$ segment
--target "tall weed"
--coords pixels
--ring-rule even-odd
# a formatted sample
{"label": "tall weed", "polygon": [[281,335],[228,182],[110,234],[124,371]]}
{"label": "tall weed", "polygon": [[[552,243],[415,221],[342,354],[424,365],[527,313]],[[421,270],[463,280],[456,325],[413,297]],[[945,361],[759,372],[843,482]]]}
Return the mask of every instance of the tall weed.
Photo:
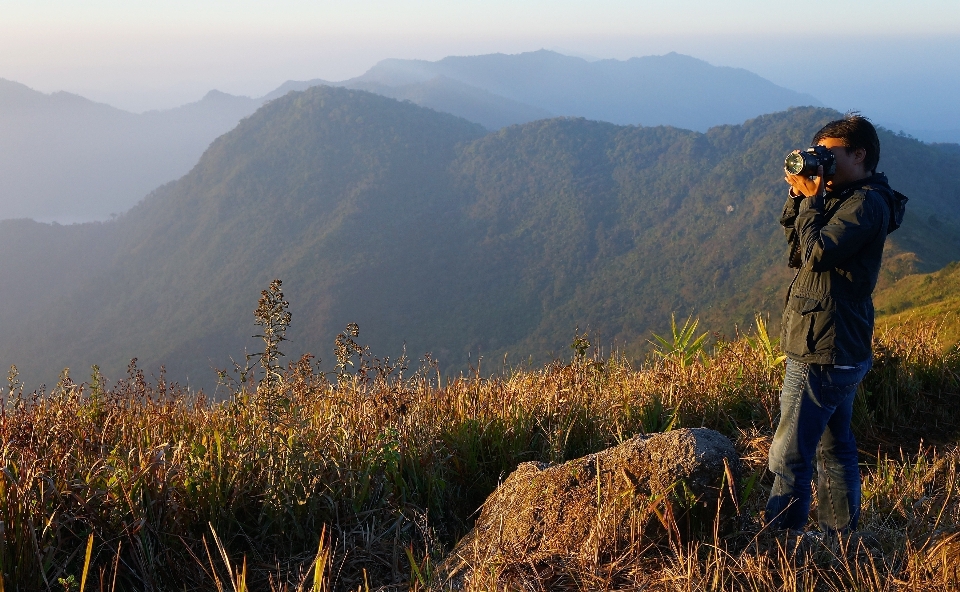
{"label": "tall weed", "polygon": [[[480,505],[506,475],[524,460],[563,461],[605,448],[639,433],[682,427],[709,426],[730,436],[742,452],[751,485],[741,504],[744,514],[742,531],[723,540],[650,554],[636,548],[612,565],[573,564],[557,585],[565,590],[644,585],[652,589],[765,589],[769,585],[894,589],[902,585],[941,590],[956,579],[960,514],[955,447],[960,359],[956,350],[944,353],[929,330],[877,335],[877,361],[858,399],[858,432],[865,449],[880,450],[865,467],[864,525],[876,536],[871,563],[796,563],[755,522],[766,494],[765,460],[776,416],[783,370],[776,345],[759,321],[754,336],[719,342],[710,355],[704,351],[693,320],[676,329],[681,353],[634,363],[615,353],[604,357],[583,338],[575,339],[574,356],[537,368],[443,378],[428,356],[411,373],[406,359],[377,358],[359,341],[360,327],[350,326],[337,338],[334,369],[326,373],[309,353],[282,366],[279,347],[290,320],[278,281],[265,292],[257,313],[266,347],[256,365],[236,366],[227,401],[211,401],[166,380],[147,381],[134,359],[125,378],[109,384],[95,368],[89,382],[76,384],[67,371],[52,391],[26,394],[11,368],[0,417],[0,566],[5,590],[47,590],[70,578],[98,590],[227,589],[395,589],[422,588],[447,549],[468,531]],[[927,435],[926,444],[892,453],[898,431]]]}

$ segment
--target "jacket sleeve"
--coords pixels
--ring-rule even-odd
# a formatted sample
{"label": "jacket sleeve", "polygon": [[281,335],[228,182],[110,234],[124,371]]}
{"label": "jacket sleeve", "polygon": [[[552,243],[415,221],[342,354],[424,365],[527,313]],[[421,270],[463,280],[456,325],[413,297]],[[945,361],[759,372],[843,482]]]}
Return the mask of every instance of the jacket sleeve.
{"label": "jacket sleeve", "polygon": [[863,245],[876,236],[884,223],[883,212],[879,207],[878,200],[870,198],[867,192],[858,191],[844,200],[837,210],[828,218],[823,209],[823,199],[805,198],[800,205],[795,222],[795,228],[799,238],[802,266],[816,272],[826,271],[837,266],[859,251]]}
{"label": "jacket sleeve", "polygon": [[795,222],[799,209],[802,197],[794,197],[788,194],[780,220],[780,223],[784,230],[788,246],[788,255],[789,267],[794,268],[800,268],[801,266],[799,237],[795,227]]}

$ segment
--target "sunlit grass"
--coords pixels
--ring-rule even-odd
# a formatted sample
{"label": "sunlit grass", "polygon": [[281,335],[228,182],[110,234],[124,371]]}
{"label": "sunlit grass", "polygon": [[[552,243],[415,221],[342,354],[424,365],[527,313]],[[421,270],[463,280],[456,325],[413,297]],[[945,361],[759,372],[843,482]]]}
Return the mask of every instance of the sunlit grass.
{"label": "sunlit grass", "polygon": [[895,284],[880,292],[875,299],[878,313],[877,324],[882,329],[897,327],[917,327],[933,320],[938,324],[938,339],[945,348],[950,348],[960,341],[960,263],[951,263],[939,271],[928,274],[915,274],[904,277]]}
{"label": "sunlit grass", "polygon": [[[152,383],[132,364],[127,378],[107,386],[97,372],[81,384],[65,374],[51,393],[24,393],[13,372],[4,396],[0,469],[0,566],[5,590],[78,588],[83,580],[88,590],[389,589],[423,588],[444,554],[469,528],[479,505],[518,463],[529,460],[563,461],[613,445],[635,434],[677,427],[713,427],[735,441],[755,486],[745,501],[741,529],[721,539],[631,553],[602,565],[580,557],[553,586],[568,589],[640,588],[669,590],[744,589],[953,589],[960,561],[957,429],[960,356],[955,348],[945,351],[931,325],[878,335],[876,364],[858,396],[856,422],[865,461],[863,528],[870,533],[869,552],[797,559],[759,528],[758,515],[767,494],[764,470],[783,372],[776,346],[761,325],[747,337],[715,342],[702,356],[662,357],[637,365],[617,355],[601,356],[580,340],[569,359],[538,368],[505,369],[495,376],[468,375],[444,380],[428,359],[411,373],[402,361],[375,358],[346,331],[341,337],[337,369],[324,374],[308,355],[282,368],[275,357],[234,375],[229,400],[214,403],[161,379]],[[533,576],[503,582],[492,569],[490,586],[539,590]],[[90,535],[94,541],[89,561],[85,556]]]}

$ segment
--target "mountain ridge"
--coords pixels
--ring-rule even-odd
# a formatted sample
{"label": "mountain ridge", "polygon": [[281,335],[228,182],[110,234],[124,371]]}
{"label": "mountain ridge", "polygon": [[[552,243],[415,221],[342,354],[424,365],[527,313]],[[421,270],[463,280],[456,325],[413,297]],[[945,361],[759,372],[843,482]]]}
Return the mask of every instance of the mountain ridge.
{"label": "mountain ridge", "polygon": [[489,54],[478,56],[449,56],[438,61],[389,59],[381,61],[361,76],[344,82],[345,87],[371,82],[393,87],[426,82],[438,76],[443,76],[526,105],[539,108],[558,116],[577,116],[619,124],[668,125],[701,131],[718,124],[738,123],[760,114],[782,110],[791,106],[823,106],[813,97],[780,87],[744,69],[713,66],[702,60],[672,52],[662,56],[633,57],[627,60],[606,59],[593,62],[547,50],[515,54]]}
{"label": "mountain ridge", "polygon": [[[13,82],[0,83],[0,219],[25,217],[64,222],[103,220],[127,210],[158,185],[187,174],[209,143],[270,100],[323,83],[370,91],[463,117],[492,129],[561,115],[585,117],[622,123],[667,124],[696,129],[720,123],[739,123],[752,116],[814,101],[741,70],[714,67],[697,59],[676,55],[592,62],[544,50],[525,54],[451,57],[434,63],[385,60],[359,77],[331,84],[322,80],[288,81],[261,98],[239,97],[213,90],[198,101],[172,109],[133,114],[67,93],[47,95]],[[34,102],[32,108],[13,108],[14,99]],[[407,70],[423,71],[412,76]]]}
{"label": "mountain ridge", "polygon": [[[336,333],[351,321],[360,323],[363,341],[385,355],[434,353],[448,372],[488,359],[546,358],[563,353],[576,327],[639,356],[651,330],[660,330],[670,313],[698,315],[705,327],[729,333],[750,322],[755,312],[777,313],[788,277],[777,219],[783,201],[782,158],[791,149],[805,144],[816,129],[839,113],[806,107],[699,132],[667,127],[620,126],[577,118],[543,120],[490,132],[466,120],[363,91],[317,86],[273,101],[214,142],[187,176],[164,186],[113,222],[65,227],[40,225],[51,237],[35,244],[31,262],[13,256],[0,260],[0,276],[11,279],[0,287],[0,364],[17,363],[29,383],[50,382],[64,365],[80,370],[98,363],[108,378],[118,377],[133,356],[152,372],[165,363],[171,378],[210,388],[214,373],[256,346],[250,316],[261,288],[279,276],[294,314],[287,354],[310,352],[324,358]],[[896,187],[912,197],[905,226],[892,238],[890,255],[904,254],[905,268],[886,272],[892,279],[914,269],[930,270],[960,256],[960,221],[940,206],[960,203],[950,172],[960,165],[960,155],[881,130],[884,152],[880,163]],[[0,222],[0,251],[7,252],[37,229],[35,222]],[[45,290],[60,270],[70,270],[72,280],[53,296]],[[45,280],[23,275],[31,266],[45,268]]]}

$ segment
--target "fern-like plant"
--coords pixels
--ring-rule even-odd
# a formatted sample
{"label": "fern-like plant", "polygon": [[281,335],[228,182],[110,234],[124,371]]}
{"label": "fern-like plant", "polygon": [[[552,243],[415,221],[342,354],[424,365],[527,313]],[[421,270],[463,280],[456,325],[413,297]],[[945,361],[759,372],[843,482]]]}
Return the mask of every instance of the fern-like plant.
{"label": "fern-like plant", "polygon": [[699,323],[699,319],[687,318],[681,327],[677,325],[674,314],[671,314],[671,335],[666,337],[653,333],[654,341],[649,341],[654,347],[655,354],[667,361],[671,361],[682,368],[688,366],[696,358],[703,355],[703,347],[708,333],[705,332],[698,336],[694,336]]}
{"label": "fern-like plant", "polygon": [[778,366],[785,361],[786,356],[779,351],[779,339],[770,337],[767,330],[766,324],[761,315],[757,314],[755,318],[756,331],[754,336],[747,336],[746,338],[752,349],[760,354],[765,366],[768,370]]}

